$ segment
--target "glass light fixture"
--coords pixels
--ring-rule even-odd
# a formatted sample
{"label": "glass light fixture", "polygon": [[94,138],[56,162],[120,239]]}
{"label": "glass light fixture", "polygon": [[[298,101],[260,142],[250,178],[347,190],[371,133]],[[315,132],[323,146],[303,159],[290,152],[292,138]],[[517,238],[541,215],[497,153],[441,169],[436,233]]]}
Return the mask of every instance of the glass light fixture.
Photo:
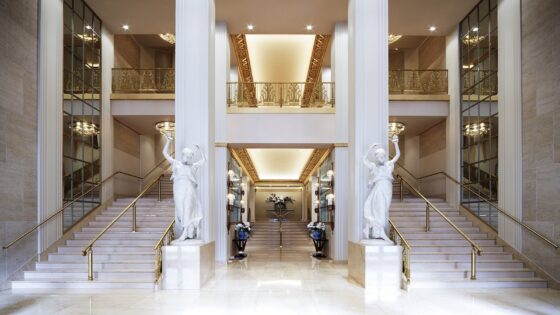
{"label": "glass light fixture", "polygon": [[167,33],[163,34],[159,34],[159,37],[163,39],[165,41],[173,45],[176,43],[176,38],[175,34],[170,33]]}
{"label": "glass light fixture", "polygon": [[75,34],[78,38],[85,42],[95,42],[99,41],[99,37],[93,35],[87,34]]}
{"label": "glass light fixture", "polygon": [[335,198],[335,195],[331,193],[326,196],[328,206],[332,206]]}
{"label": "glass light fixture", "polygon": [[326,174],[329,180],[332,180],[333,174],[334,176],[334,171],[332,170],[328,170]]}
{"label": "glass light fixture", "polygon": [[464,127],[463,133],[466,137],[467,136],[475,137],[484,135],[488,133],[490,129],[489,125],[483,122],[479,123],[466,124]]}
{"label": "glass light fixture", "polygon": [[99,134],[99,128],[96,124],[83,121],[74,121],[70,126],[70,127],[73,131],[75,133],[81,136],[90,136]]}
{"label": "glass light fixture", "polygon": [[155,124],[155,128],[163,135],[165,135],[168,133],[172,134],[171,135],[173,139],[174,138],[175,132],[175,123],[172,121],[161,121]]}
{"label": "glass light fixture", "polygon": [[467,45],[475,45],[482,41],[487,37],[483,35],[481,36],[472,36],[466,35],[462,38],[462,42]]}
{"label": "glass light fixture", "polygon": [[235,199],[235,195],[231,193],[228,193],[227,196],[228,201],[228,205],[232,206],[234,203]]}
{"label": "glass light fixture", "polygon": [[394,43],[399,40],[402,36],[402,35],[389,34],[388,37],[388,44],[390,45]]}
{"label": "glass light fixture", "polygon": [[405,130],[405,124],[398,122],[392,122],[388,123],[388,133],[390,138],[391,138],[395,135],[397,135],[398,136],[401,132]]}

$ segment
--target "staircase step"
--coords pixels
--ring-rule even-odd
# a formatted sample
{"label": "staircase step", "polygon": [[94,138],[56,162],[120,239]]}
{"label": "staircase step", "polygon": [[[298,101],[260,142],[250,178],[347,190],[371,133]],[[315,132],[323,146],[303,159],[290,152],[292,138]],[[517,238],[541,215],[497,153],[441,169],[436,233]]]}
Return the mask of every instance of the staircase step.
{"label": "staircase step", "polygon": [[[154,260],[148,260],[136,261],[132,260],[118,261],[110,261],[102,262],[94,260],[93,265],[94,271],[98,271],[103,270],[109,271],[127,269],[145,269],[154,268]],[[42,270],[69,270],[71,269],[87,271],[88,267],[87,263],[73,262],[45,262],[43,263],[37,263],[35,267],[37,271]]]}
{"label": "staircase step", "polygon": [[[413,247],[417,245],[469,245],[468,241],[461,239],[415,239],[409,240],[407,239],[408,243]],[[492,239],[472,239],[478,246],[485,245],[495,245],[496,241]]]}
{"label": "staircase step", "polygon": [[[432,260],[412,261],[410,262],[412,270],[427,270],[450,269],[461,269],[470,268],[471,262],[470,264],[470,260]],[[524,267],[522,262],[515,260],[504,261],[502,260],[477,260],[476,268],[522,268]]]}
{"label": "staircase step", "polygon": [[127,279],[119,281],[115,280],[105,281],[88,281],[87,279],[80,281],[71,281],[64,279],[33,279],[35,280],[15,281],[12,282],[12,290],[17,291],[39,290],[62,289],[154,289],[154,281],[144,281],[131,279]]}
{"label": "staircase step", "polygon": [[[93,257],[94,261],[104,262],[111,261],[124,261],[129,259],[137,261],[142,260],[154,260],[155,256],[155,252],[151,253],[136,253],[132,252],[114,253],[96,253],[94,247],[94,255]],[[82,256],[81,254],[61,253],[54,253],[48,255],[49,262],[66,262],[87,263],[87,256]]]}
{"label": "staircase step", "polygon": [[[419,270],[411,274],[411,281],[421,280],[444,279],[470,279],[470,269],[458,270],[460,269],[445,269],[443,270],[431,270],[427,271]],[[508,269],[505,268],[501,269],[479,269],[477,271],[477,279],[507,278],[534,278],[535,272],[527,268],[515,269],[516,268]]]}
{"label": "staircase step", "polygon": [[409,289],[422,288],[547,288],[547,283],[545,280],[537,278],[495,278],[491,279],[481,279],[473,280],[467,279],[442,281],[440,280],[418,280],[410,283]]}
{"label": "staircase step", "polygon": [[[154,268],[150,269],[127,269],[107,271],[104,270],[94,271],[94,280],[119,280],[134,279],[140,281],[154,281],[155,277]],[[68,279],[80,281],[88,278],[87,270],[79,269],[64,269],[66,270],[55,271],[51,270],[45,271],[26,271],[24,274],[24,279],[28,280],[43,279]]]}
{"label": "staircase step", "polygon": [[[454,253],[458,252],[463,253],[471,253],[472,249],[470,245],[467,244],[463,245],[416,245],[411,248],[411,253],[420,252],[445,252]],[[482,245],[481,248],[484,252],[504,252],[503,246],[495,245],[485,245],[487,246]]]}
{"label": "staircase step", "polygon": [[[411,252],[410,257],[411,261],[437,260],[451,260],[470,261],[471,258],[470,253],[460,253],[438,252]],[[477,261],[492,260],[512,260],[513,258],[512,254],[505,252],[498,252],[494,253],[488,252],[484,252],[481,256],[477,257]]]}

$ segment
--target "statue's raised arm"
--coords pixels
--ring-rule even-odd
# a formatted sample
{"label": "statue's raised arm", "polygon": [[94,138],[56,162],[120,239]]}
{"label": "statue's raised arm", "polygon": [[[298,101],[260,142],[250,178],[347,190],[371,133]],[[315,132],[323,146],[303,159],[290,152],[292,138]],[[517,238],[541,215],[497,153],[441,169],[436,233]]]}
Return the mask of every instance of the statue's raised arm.
{"label": "statue's raised arm", "polygon": [[395,155],[391,161],[392,163],[396,163],[400,156],[400,151],[398,143],[399,140],[397,135],[393,135],[392,140],[393,143],[395,148]]}
{"label": "statue's raised arm", "polygon": [[193,166],[197,167],[197,168],[204,164],[207,160],[207,159],[204,153],[201,149],[199,145],[194,145],[196,149],[200,154],[201,155],[201,159],[194,163],[193,162]]}
{"label": "statue's raised arm", "polygon": [[169,153],[169,148],[171,141],[171,135],[172,134],[168,133],[166,135],[166,143],[163,149],[162,153],[166,160],[171,164],[173,164],[175,160],[174,159]]}

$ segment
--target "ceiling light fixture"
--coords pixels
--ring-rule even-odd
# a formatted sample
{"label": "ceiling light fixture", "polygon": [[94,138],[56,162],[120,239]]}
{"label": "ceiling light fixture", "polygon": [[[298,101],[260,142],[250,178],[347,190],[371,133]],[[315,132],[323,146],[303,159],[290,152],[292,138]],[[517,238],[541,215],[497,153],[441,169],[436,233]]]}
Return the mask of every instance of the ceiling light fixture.
{"label": "ceiling light fixture", "polygon": [[159,37],[165,41],[173,45],[176,43],[176,38],[175,34],[170,33],[166,33],[164,34],[159,34]]}
{"label": "ceiling light fixture", "polygon": [[85,28],[89,30],[93,29],[92,28],[90,25],[86,25],[86,27]]}
{"label": "ceiling light fixture", "polygon": [[306,30],[308,31],[312,31],[313,29],[313,25],[309,24],[306,25]]}
{"label": "ceiling light fixture", "polygon": [[475,45],[482,41],[487,37],[485,36],[478,36],[474,35],[474,36],[465,35],[462,39],[462,42],[467,45]]}
{"label": "ceiling light fixture", "polygon": [[479,123],[465,124],[463,134],[466,136],[475,137],[484,135],[488,133],[490,129],[489,125],[483,122]]}
{"label": "ceiling light fixture", "polygon": [[471,30],[474,32],[478,32],[479,28],[477,27],[475,27]]}
{"label": "ceiling light fixture", "polygon": [[88,34],[75,34],[78,38],[85,42],[96,42],[100,39],[97,36]]}
{"label": "ceiling light fixture", "polygon": [[252,24],[248,24],[247,26],[247,30],[252,31],[254,30],[255,26]]}
{"label": "ceiling light fixture", "polygon": [[126,31],[128,31],[130,27],[129,26],[128,24],[124,24],[123,26],[122,24],[122,29]]}
{"label": "ceiling light fixture", "polygon": [[429,29],[430,32],[432,32],[436,31],[437,27],[436,29],[436,26],[430,26]]}
{"label": "ceiling light fixture", "polygon": [[403,35],[401,35],[389,34],[388,37],[388,44],[390,45],[394,43],[400,39]]}
{"label": "ceiling light fixture", "polygon": [[172,138],[174,138],[175,132],[175,123],[172,121],[160,121],[155,124],[155,128],[163,135],[167,135],[167,133],[170,133]]}
{"label": "ceiling light fixture", "polygon": [[395,135],[397,135],[398,136],[401,132],[405,130],[405,124],[398,122],[392,122],[388,123],[388,133],[390,138],[391,138]]}
{"label": "ceiling light fixture", "polygon": [[86,136],[91,136],[99,134],[99,128],[96,124],[83,121],[76,121],[69,125],[69,127],[73,130],[73,132],[81,136],[88,137]]}

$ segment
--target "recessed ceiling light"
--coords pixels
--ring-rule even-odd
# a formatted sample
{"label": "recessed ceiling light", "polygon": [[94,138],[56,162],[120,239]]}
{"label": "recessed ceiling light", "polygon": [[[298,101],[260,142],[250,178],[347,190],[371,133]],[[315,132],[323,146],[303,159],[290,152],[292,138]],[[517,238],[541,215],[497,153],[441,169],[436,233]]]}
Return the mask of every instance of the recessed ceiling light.
{"label": "recessed ceiling light", "polygon": [[89,25],[86,25],[86,29],[90,30],[93,28]]}
{"label": "recessed ceiling light", "polygon": [[478,27],[474,27],[472,30],[472,31],[477,32],[478,32],[479,28]]}
{"label": "recessed ceiling light", "polygon": [[313,25],[309,24],[307,24],[305,28],[306,28],[307,31],[309,31],[313,30]]}
{"label": "recessed ceiling light", "polygon": [[129,25],[128,24],[124,24],[123,26],[122,24],[122,29],[126,31],[130,30],[129,29]]}
{"label": "recessed ceiling light", "polygon": [[400,49],[398,48],[394,48],[395,51],[398,51]]}
{"label": "recessed ceiling light", "polygon": [[248,30],[251,31],[255,29],[253,28],[255,28],[253,24],[248,24],[247,27]]}
{"label": "recessed ceiling light", "polygon": [[436,26],[430,26],[429,29],[430,32],[432,32],[436,31],[437,27],[436,29]]}

